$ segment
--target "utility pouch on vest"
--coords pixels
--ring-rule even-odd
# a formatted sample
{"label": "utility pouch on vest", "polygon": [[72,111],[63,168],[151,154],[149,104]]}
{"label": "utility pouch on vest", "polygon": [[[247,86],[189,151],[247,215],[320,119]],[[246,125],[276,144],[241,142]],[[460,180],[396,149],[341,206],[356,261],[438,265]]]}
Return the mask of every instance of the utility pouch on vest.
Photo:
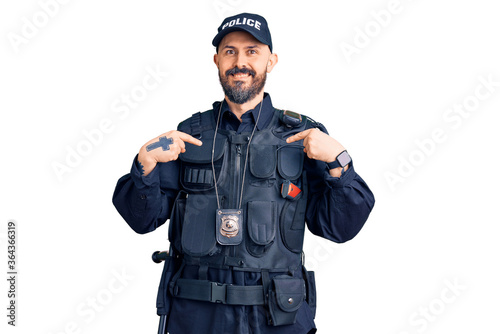
{"label": "utility pouch on vest", "polygon": [[288,145],[279,147],[278,152],[278,170],[281,176],[286,180],[295,180],[299,178],[302,173],[304,157],[303,146],[293,145]]}
{"label": "utility pouch on vest", "polygon": [[215,231],[216,229],[215,222],[215,217],[217,206],[216,196],[212,194],[189,194],[186,200],[186,209],[183,222],[181,242],[183,251],[190,256],[199,257],[216,254],[221,249],[217,247]]}
{"label": "utility pouch on vest", "polygon": [[294,324],[296,320],[296,315],[305,298],[306,290],[304,280],[301,278],[296,278],[285,275],[279,275],[272,279],[269,296],[269,309],[273,326],[277,326]]}
{"label": "utility pouch on vest", "polygon": [[273,243],[276,235],[277,213],[277,204],[273,201],[248,201],[247,220],[247,229],[249,238],[246,242],[247,249],[250,254],[256,257],[262,256]]}
{"label": "utility pouch on vest", "polygon": [[[214,138],[212,133],[210,136],[206,135],[202,139],[203,146],[197,146],[192,144],[186,143],[186,151],[178,156],[181,162],[180,178],[180,182],[183,188],[191,192],[202,192],[210,190],[214,188],[214,177],[212,167],[212,151],[213,143],[210,138]],[[219,184],[223,184],[227,174],[226,170],[228,164],[224,162],[228,145],[226,137],[219,135],[216,139],[213,157],[217,181]]]}
{"label": "utility pouch on vest", "polygon": [[277,145],[269,145],[261,144],[259,145],[250,145],[250,157],[249,164],[250,170],[253,175],[258,178],[268,178],[273,177],[276,169],[277,153]]}

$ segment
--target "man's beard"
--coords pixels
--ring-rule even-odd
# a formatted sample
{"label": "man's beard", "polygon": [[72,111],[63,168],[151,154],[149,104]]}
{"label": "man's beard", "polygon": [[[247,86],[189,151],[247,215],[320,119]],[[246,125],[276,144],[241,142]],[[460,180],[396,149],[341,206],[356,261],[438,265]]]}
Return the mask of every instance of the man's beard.
{"label": "man's beard", "polygon": [[[219,77],[224,93],[228,98],[232,102],[238,104],[243,104],[251,100],[257,96],[262,90],[265,85],[267,74],[265,71],[262,75],[256,75],[255,71],[245,68],[240,69],[236,67],[225,72],[225,77],[223,77],[219,70]],[[236,81],[233,87],[229,82],[229,75],[239,74],[237,73],[250,74],[253,79],[249,87],[248,88],[244,88],[245,82],[241,81]]]}

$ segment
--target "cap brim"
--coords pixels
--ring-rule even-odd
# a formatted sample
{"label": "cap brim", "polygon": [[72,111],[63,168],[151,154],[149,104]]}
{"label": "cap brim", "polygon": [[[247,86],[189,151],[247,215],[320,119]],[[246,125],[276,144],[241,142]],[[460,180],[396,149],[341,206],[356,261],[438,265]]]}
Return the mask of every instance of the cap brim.
{"label": "cap brim", "polygon": [[223,38],[228,34],[232,32],[239,31],[244,31],[250,34],[256,39],[260,42],[269,46],[272,45],[270,41],[265,40],[265,38],[259,37],[254,35],[253,32],[252,28],[247,28],[243,26],[244,27],[230,27],[223,30],[216,35],[212,42],[213,46],[218,47]]}

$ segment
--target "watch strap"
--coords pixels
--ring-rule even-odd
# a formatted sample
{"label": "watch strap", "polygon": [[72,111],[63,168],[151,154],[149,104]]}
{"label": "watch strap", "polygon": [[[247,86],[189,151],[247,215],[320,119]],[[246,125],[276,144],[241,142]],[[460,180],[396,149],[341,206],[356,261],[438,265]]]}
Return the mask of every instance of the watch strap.
{"label": "watch strap", "polygon": [[[340,167],[344,168],[346,166],[352,161],[350,156],[346,150],[345,150],[338,154],[335,161],[328,163],[327,164],[327,165],[329,169],[332,169]],[[339,157],[341,157],[340,161],[339,158]]]}
{"label": "watch strap", "polygon": [[342,166],[340,164],[337,159],[336,161],[335,159],[335,161],[328,163],[327,164],[328,168],[330,169],[334,169]]}

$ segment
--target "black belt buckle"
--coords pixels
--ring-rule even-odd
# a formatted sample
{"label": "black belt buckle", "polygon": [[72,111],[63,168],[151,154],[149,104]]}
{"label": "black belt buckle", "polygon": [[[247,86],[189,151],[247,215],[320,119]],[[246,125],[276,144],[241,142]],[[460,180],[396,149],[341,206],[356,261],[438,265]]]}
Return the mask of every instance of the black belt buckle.
{"label": "black belt buckle", "polygon": [[211,282],[211,299],[210,301],[214,303],[219,303],[226,304],[226,300],[227,284],[223,284],[216,282]]}

